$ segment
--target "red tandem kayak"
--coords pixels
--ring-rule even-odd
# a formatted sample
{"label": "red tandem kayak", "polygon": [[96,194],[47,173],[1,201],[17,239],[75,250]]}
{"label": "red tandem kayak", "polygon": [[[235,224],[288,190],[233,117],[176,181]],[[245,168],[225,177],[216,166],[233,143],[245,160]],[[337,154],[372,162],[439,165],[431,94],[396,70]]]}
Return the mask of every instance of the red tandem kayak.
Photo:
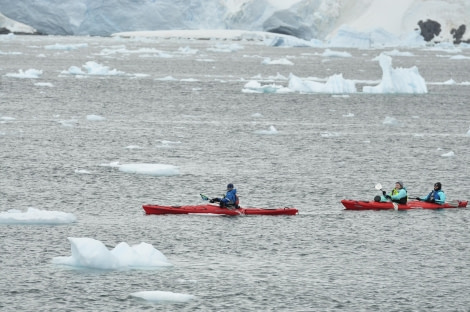
{"label": "red tandem kayak", "polygon": [[231,210],[226,208],[220,208],[219,205],[204,204],[200,205],[172,206],[164,206],[160,205],[144,204],[143,208],[147,214],[213,214],[237,216],[238,215],[294,215],[298,213],[298,209],[294,208],[284,207],[286,208],[275,208],[271,209],[267,208],[240,208]]}
{"label": "red tandem kayak", "polygon": [[435,209],[458,208],[465,208],[468,202],[459,200],[449,202],[442,205],[439,204],[420,201],[415,200],[406,202],[408,204],[398,204],[390,202],[361,201],[353,200],[341,200],[341,202],[345,208],[345,210],[399,210],[422,209]]}

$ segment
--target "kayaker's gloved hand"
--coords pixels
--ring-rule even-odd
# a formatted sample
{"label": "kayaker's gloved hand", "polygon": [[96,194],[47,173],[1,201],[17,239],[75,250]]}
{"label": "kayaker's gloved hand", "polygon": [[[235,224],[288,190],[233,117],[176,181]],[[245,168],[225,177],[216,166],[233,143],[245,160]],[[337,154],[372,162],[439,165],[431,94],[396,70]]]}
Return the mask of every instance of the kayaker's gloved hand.
{"label": "kayaker's gloved hand", "polygon": [[383,195],[385,196],[386,195],[386,191],[382,191]]}
{"label": "kayaker's gloved hand", "polygon": [[416,200],[420,201],[422,199],[419,197],[417,197]]}
{"label": "kayaker's gloved hand", "polygon": [[385,196],[387,199],[391,199],[391,196],[390,195],[386,195]]}
{"label": "kayaker's gloved hand", "polygon": [[214,203],[214,200],[212,199],[209,200],[210,203]]}
{"label": "kayaker's gloved hand", "polygon": [[210,200],[211,203],[218,202],[220,202],[220,199],[218,198],[214,198]]}

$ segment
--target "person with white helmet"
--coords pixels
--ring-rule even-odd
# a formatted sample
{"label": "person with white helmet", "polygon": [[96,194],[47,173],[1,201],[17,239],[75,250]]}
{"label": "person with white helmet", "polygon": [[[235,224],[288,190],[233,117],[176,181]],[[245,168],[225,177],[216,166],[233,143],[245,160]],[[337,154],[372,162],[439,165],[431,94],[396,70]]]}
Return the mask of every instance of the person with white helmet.
{"label": "person with white helmet", "polygon": [[237,193],[237,191],[232,183],[227,184],[227,190],[226,195],[222,198],[214,198],[210,200],[211,203],[218,202],[220,203],[220,207],[225,207],[230,209],[239,208],[239,201]]}
{"label": "person with white helmet", "polygon": [[439,181],[434,184],[434,189],[426,196],[423,198],[418,197],[415,199],[422,201],[430,202],[433,203],[444,204],[446,200],[446,196],[443,190],[442,189],[442,185]]}

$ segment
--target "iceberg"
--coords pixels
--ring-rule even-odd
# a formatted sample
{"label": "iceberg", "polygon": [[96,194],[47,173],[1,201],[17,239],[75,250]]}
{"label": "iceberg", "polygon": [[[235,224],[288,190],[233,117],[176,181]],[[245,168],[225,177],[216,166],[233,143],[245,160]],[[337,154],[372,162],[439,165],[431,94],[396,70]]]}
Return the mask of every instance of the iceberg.
{"label": "iceberg", "polygon": [[392,68],[392,58],[382,52],[377,58],[383,71],[381,82],[376,86],[363,86],[363,93],[394,93],[417,94],[427,93],[427,87],[424,78],[419,73],[418,68],[414,66],[410,68]]}
{"label": "iceberg", "polygon": [[69,237],[68,239],[71,244],[71,249],[72,255],[67,257],[63,256],[53,258],[52,262],[56,264],[95,269],[108,270],[112,270],[136,268],[144,268],[167,267],[172,265],[165,256],[165,255],[151,245],[143,242],[137,245],[131,246],[124,242],[119,243],[116,247],[110,250],[100,241],[90,238],[83,237],[79,238]]}
{"label": "iceberg", "polygon": [[356,93],[355,81],[344,79],[342,74],[336,74],[331,76],[327,79],[326,83],[322,83],[310,80],[302,79],[290,73],[289,79],[289,83],[288,88],[295,91],[302,93],[326,93],[337,94],[352,93]]}

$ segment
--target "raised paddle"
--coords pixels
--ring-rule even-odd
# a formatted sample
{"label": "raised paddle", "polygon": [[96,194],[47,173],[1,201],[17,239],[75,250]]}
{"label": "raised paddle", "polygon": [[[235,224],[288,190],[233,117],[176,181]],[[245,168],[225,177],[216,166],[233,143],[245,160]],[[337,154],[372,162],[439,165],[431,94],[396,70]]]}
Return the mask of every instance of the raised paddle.
{"label": "raised paddle", "polygon": [[[207,196],[203,194],[200,194],[201,198],[205,201],[211,201],[212,199]],[[220,200],[214,200],[218,202]],[[211,203],[213,203],[212,201]]]}
{"label": "raised paddle", "polygon": [[207,201],[211,199],[205,195],[201,194],[200,195],[202,199],[203,200]]}
{"label": "raised paddle", "polygon": [[[378,182],[375,186],[375,189],[382,191],[383,191],[382,189],[382,185],[379,183]],[[392,203],[394,210],[398,210],[398,204],[394,202],[392,202]]]}

